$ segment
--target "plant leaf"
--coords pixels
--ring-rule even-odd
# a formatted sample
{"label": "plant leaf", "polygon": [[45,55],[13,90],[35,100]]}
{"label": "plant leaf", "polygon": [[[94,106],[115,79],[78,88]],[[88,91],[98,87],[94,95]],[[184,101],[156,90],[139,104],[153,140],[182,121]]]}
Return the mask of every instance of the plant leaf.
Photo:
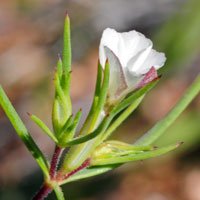
{"label": "plant leaf", "polygon": [[58,141],[56,137],[55,136],[51,131],[45,124],[45,123],[36,116],[31,114],[28,114],[31,119],[46,133],[55,143],[58,143]]}
{"label": "plant leaf", "polygon": [[15,130],[34,158],[35,159],[42,170],[46,178],[49,178],[49,172],[48,174],[49,168],[49,166],[47,161],[45,157],[36,144],[33,140],[25,126],[17,113],[9,100],[3,89],[0,84],[0,103],[2,107],[9,119],[13,126]]}
{"label": "plant leaf", "polygon": [[63,70],[67,76],[67,73],[69,73],[71,69],[71,44],[70,27],[70,19],[68,13],[66,13],[64,27],[63,44],[63,54],[62,58],[63,62]]}
{"label": "plant leaf", "polygon": [[185,109],[189,104],[195,97],[200,91],[200,75],[198,75],[196,79],[183,96],[169,113],[161,120],[156,124],[144,135],[138,140],[133,144],[138,145],[149,145],[151,144],[162,135],[167,128],[172,124]]}

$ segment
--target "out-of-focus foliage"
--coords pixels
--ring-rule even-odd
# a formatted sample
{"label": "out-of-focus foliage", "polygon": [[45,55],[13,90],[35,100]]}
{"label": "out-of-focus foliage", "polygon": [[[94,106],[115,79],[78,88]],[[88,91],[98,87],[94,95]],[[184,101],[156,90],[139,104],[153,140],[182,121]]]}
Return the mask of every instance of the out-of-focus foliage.
{"label": "out-of-focus foliage", "polygon": [[161,69],[160,72],[166,75],[176,71],[178,69],[183,69],[183,67],[188,66],[192,60],[197,54],[200,47],[200,0],[190,0],[172,17],[165,23],[154,37],[155,45],[159,47],[162,51],[166,53],[167,61],[164,68]]}

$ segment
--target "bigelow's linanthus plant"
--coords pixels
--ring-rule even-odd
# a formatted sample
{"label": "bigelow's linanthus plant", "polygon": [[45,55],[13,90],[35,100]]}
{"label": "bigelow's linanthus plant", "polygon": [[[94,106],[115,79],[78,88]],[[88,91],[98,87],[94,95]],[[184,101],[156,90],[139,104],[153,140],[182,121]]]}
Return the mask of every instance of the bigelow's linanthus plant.
{"label": "bigelow's linanthus plant", "polygon": [[[152,49],[153,43],[142,34],[136,31],[121,33],[109,28],[104,31],[101,40],[99,50],[99,60],[97,70],[97,74],[96,87],[92,105],[89,113],[79,133],[75,135],[82,111],[80,109],[73,117],[70,95],[71,69],[70,19],[67,13],[65,20],[64,31],[64,41],[62,58],[59,57],[54,79],[55,90],[55,94],[52,112],[52,116],[53,132],[36,116],[28,113],[30,118],[55,142],[55,151],[52,158],[51,163],[49,163],[37,145],[33,140],[25,126],[13,107],[0,85],[0,103],[19,136],[22,140],[42,170],[44,175],[44,184],[32,200],[40,200],[45,198],[53,189],[58,199],[63,200],[64,196],[60,186],[66,183],[93,176],[106,172],[115,168],[124,163],[141,160],[161,155],[174,149],[180,146],[182,142],[168,146],[158,148],[152,145],[152,144],[169,126],[181,113],[191,101],[200,92],[200,75],[197,78],[188,90],[171,111],[145,134],[133,144],[128,144],[121,141],[113,140],[109,140],[109,137],[113,132],[137,107],[141,102],[147,92],[157,84],[161,77],[157,75],[157,70],[163,66],[166,59],[164,53],[160,53]],[[61,154],[65,148],[70,148],[61,164],[60,170],[57,168]]]}

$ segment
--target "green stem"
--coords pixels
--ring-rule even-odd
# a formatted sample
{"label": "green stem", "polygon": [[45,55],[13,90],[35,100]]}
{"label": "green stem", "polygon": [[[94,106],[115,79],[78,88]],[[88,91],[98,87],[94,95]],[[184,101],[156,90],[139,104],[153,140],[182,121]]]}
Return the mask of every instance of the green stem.
{"label": "green stem", "polygon": [[112,132],[116,130],[117,126],[118,128],[119,126],[132,112],[136,109],[143,99],[144,95],[143,96],[139,98],[126,109],[112,124],[106,131],[103,135],[102,137],[102,141],[106,140],[111,134]]}

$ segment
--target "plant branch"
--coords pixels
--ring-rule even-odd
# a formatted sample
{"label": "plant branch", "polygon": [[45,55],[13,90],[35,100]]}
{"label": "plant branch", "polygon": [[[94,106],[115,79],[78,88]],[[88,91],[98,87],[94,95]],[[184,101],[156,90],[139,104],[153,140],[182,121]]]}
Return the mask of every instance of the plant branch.
{"label": "plant branch", "polygon": [[60,181],[59,182],[67,179],[71,176],[83,169],[89,166],[90,164],[90,158],[89,158],[85,160],[86,161],[82,163],[79,167],[72,171],[66,174],[63,174],[63,170],[61,169],[59,173],[57,175],[56,180]]}
{"label": "plant branch", "polygon": [[60,148],[60,147],[56,145],[54,153],[52,159],[50,169],[50,178],[53,179],[55,177],[57,166],[59,162],[59,160],[63,151],[63,148]]}
{"label": "plant branch", "polygon": [[39,192],[34,196],[32,200],[43,200],[46,196],[47,198],[47,196],[52,190],[52,188],[46,185],[43,185]]}

